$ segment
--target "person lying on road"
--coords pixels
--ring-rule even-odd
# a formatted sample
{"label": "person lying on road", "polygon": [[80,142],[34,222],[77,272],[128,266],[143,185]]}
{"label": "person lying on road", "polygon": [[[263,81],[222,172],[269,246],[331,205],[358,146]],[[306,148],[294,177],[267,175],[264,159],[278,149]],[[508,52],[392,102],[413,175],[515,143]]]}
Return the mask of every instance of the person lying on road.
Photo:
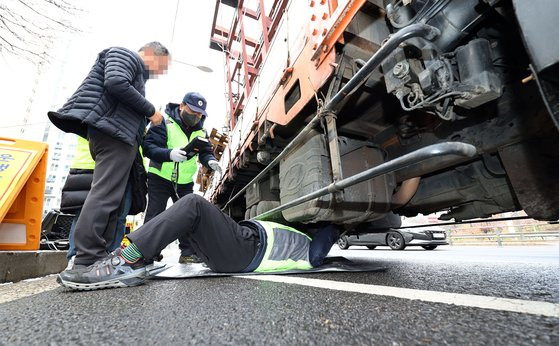
{"label": "person lying on road", "polygon": [[290,227],[273,222],[249,220],[238,223],[202,197],[194,194],[189,194],[179,200],[168,209],[161,213],[128,236],[130,243],[126,248],[118,249],[107,257],[98,261],[85,270],[67,270],[59,274],[57,280],[60,285],[79,290],[133,286],[143,284],[147,276],[146,265],[169,244],[177,239],[189,243],[197,254],[212,271],[228,273],[247,272],[276,272],[297,269],[304,270],[319,266],[339,236],[339,232],[335,225],[329,225],[319,230],[312,239],[307,235]]}

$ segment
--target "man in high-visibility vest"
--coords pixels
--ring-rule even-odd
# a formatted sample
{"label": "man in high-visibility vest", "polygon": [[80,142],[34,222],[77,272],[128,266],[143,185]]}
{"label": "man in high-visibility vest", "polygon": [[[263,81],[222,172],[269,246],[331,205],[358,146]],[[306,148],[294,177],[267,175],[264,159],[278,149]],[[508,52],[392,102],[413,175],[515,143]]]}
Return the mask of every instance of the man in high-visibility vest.
{"label": "man in high-visibility vest", "polygon": [[[170,197],[175,202],[180,198],[193,192],[193,181],[197,168],[197,157],[204,166],[217,171],[221,174],[221,169],[213,154],[209,141],[200,141],[201,145],[197,150],[198,154],[190,158],[188,154],[181,149],[198,137],[207,139],[207,134],[203,127],[204,122],[207,116],[206,109],[207,103],[204,97],[196,92],[188,92],[180,104],[172,103],[167,104],[165,120],[159,125],[150,128],[143,142],[144,155],[150,159],[148,174],[148,204],[145,216],[144,222],[148,222],[166,209],[167,203]],[[181,256],[180,263],[199,262],[192,249],[186,244],[180,241]]]}
{"label": "man in high-visibility vest", "polygon": [[318,230],[312,238],[305,234],[285,225],[264,221],[248,220],[237,223],[218,208],[199,195],[191,194],[182,198],[169,208],[128,236],[130,243],[127,247],[117,250],[111,255],[89,267],[87,273],[79,272],[64,272],[59,275],[57,281],[63,286],[79,290],[89,290],[103,288],[135,286],[143,283],[147,275],[145,259],[151,259],[174,240],[179,239],[189,243],[210,269],[216,272],[262,272],[271,273],[296,269],[304,270],[319,266],[339,236],[339,232],[335,225],[329,225]]}

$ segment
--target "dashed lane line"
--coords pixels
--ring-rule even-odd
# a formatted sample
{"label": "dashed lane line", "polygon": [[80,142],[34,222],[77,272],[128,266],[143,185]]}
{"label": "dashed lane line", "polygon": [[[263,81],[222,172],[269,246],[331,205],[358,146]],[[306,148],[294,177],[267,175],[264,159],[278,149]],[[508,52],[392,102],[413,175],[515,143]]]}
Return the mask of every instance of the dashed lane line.
{"label": "dashed lane line", "polygon": [[236,276],[243,278],[255,280],[268,281],[306,286],[341,291],[392,297],[461,306],[495,310],[546,316],[559,318],[559,304],[546,302],[515,299],[476,295],[424,290],[387,286],[362,284],[356,283],[286,276],[272,275],[254,275],[252,276]]}

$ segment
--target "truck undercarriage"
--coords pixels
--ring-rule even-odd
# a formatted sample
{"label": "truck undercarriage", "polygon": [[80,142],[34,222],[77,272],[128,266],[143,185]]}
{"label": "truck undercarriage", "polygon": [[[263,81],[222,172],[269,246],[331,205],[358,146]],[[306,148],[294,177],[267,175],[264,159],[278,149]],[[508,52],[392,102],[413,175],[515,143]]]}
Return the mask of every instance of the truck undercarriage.
{"label": "truck undercarriage", "polygon": [[[236,219],[255,218],[310,224],[333,222],[352,228],[384,222],[394,214],[408,216],[444,211],[441,219],[467,220],[509,211],[523,210],[531,217],[542,220],[559,219],[559,174],[557,72],[559,64],[559,48],[541,43],[549,34],[551,20],[559,7],[550,0],[534,6],[539,17],[529,14],[522,1],[442,0],[386,1],[311,1],[303,7],[300,2],[274,1],[269,12],[261,0],[253,18],[264,15],[263,28],[272,29],[277,18],[277,29],[272,39],[263,34],[259,43],[268,54],[262,58],[257,44],[252,54],[234,54],[236,40],[246,45],[241,17],[248,14],[242,1],[228,2],[236,10],[231,31],[219,30],[226,59],[239,61],[239,69],[235,70],[226,65],[230,99],[229,120],[231,141],[221,162],[227,168],[224,178],[214,180],[209,191],[211,199]],[[301,26],[304,34],[296,43],[287,42],[287,61],[273,59],[274,49],[281,48],[282,24],[288,25],[289,14],[303,11],[311,21]],[[276,65],[281,61],[281,74],[266,74],[268,65]],[[241,84],[242,94],[231,92],[235,83]],[[219,42],[215,24],[211,42]],[[240,74],[243,68],[253,73]],[[296,54],[290,54],[296,45]]]}

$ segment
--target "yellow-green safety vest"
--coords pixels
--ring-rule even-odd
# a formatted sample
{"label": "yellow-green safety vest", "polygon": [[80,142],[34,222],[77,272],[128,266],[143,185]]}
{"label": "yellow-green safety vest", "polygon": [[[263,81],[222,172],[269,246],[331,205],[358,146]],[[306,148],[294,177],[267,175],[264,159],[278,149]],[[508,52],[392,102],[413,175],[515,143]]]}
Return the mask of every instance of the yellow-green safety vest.
{"label": "yellow-green safety vest", "polygon": [[70,168],[77,169],[89,169],[93,170],[95,167],[95,162],[90,154],[89,143],[87,140],[80,136],[77,136],[77,143],[75,153]]}
{"label": "yellow-green safety vest", "polygon": [[309,259],[309,251],[311,238],[307,235],[293,228],[277,223],[265,221],[254,221],[259,223],[264,229],[267,237],[266,248],[262,259],[259,265],[253,272],[270,272],[294,270],[294,269],[303,270],[312,269]]}
{"label": "yellow-green safety vest", "polygon": [[[192,132],[190,138],[188,138],[179,125],[171,117],[166,118],[167,138],[167,148],[181,148],[187,145],[192,140],[197,137],[206,138],[206,133],[203,129]],[[176,182],[178,184],[187,184],[192,182],[197,169],[197,155],[188,160],[178,163],[178,178]],[[157,175],[167,180],[172,181],[173,170],[175,166],[175,162],[163,162],[159,169],[150,165],[149,172]]]}
{"label": "yellow-green safety vest", "polygon": [[[95,162],[92,157],[90,152],[88,139],[87,140],[80,136],[77,136],[77,144],[72,163],[71,162],[70,168],[75,169],[95,169]],[[145,169],[146,165],[146,159],[143,155],[141,146],[139,146],[139,152],[142,157],[142,161]]]}

